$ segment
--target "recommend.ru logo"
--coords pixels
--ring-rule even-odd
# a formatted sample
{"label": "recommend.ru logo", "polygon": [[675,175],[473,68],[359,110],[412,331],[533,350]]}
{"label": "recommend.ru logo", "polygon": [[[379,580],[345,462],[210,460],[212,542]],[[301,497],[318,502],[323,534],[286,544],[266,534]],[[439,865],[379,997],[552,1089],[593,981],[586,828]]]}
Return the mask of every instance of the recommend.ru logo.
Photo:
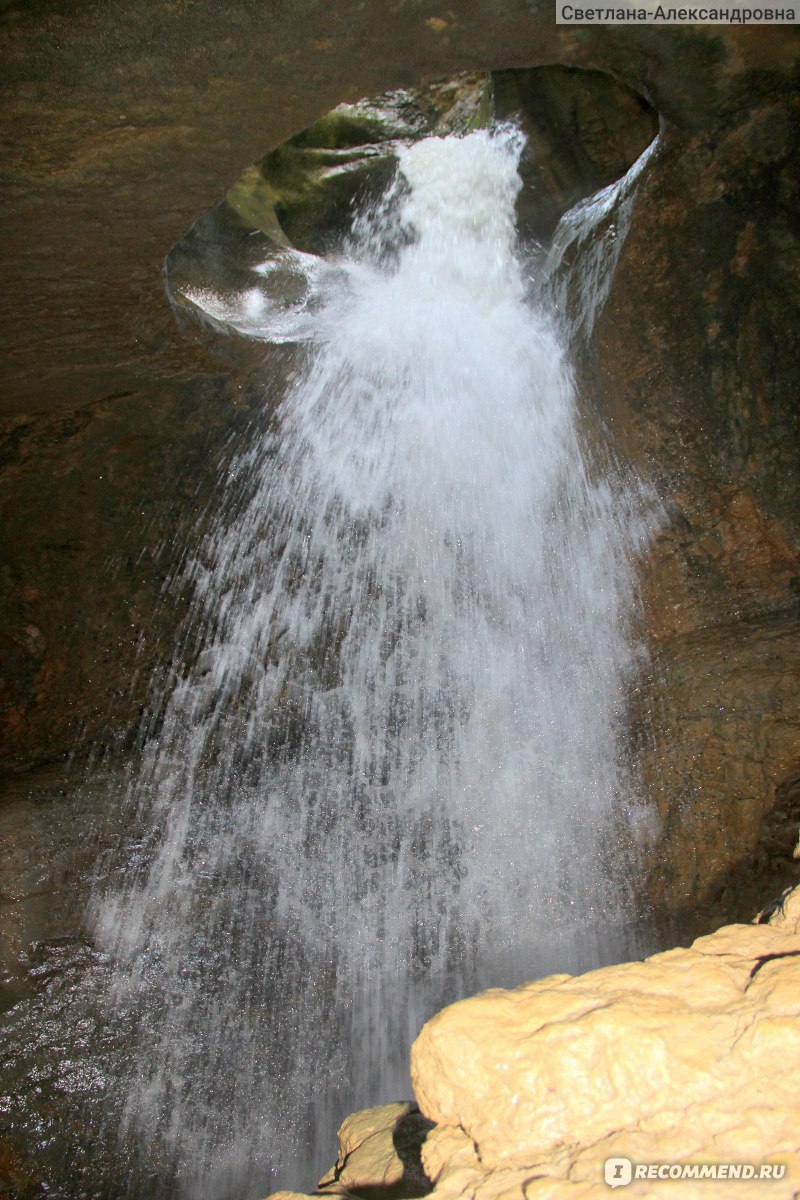
{"label": "recommend.ru logo", "polygon": [[786,1169],[785,1164],[773,1163],[754,1164],[750,1163],[666,1163],[635,1164],[627,1157],[613,1157],[604,1162],[604,1181],[611,1188],[629,1185],[633,1180],[717,1180],[721,1181],[744,1180],[773,1181],[782,1179]]}

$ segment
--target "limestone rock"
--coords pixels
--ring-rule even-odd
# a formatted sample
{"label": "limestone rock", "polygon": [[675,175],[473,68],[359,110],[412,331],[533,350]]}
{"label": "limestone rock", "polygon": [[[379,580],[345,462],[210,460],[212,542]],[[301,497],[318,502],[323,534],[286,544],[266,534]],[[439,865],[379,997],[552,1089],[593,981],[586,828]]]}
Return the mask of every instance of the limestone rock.
{"label": "limestone rock", "polygon": [[[451,1197],[583,1197],[609,1195],[601,1173],[605,1159],[619,1155],[638,1163],[767,1163],[785,1164],[784,1179],[769,1182],[773,1198],[796,1196],[800,1178],[800,890],[794,888],[761,924],[727,926],[685,948],[574,977],[559,974],[510,991],[493,990],[448,1007],[426,1024],[412,1049],[412,1077],[422,1112],[438,1124],[422,1155],[441,1200]],[[719,1191],[719,1181],[646,1181],[634,1179],[625,1195],[708,1195]],[[736,1197],[764,1195],[764,1182],[736,1182]]]}
{"label": "limestone rock", "polygon": [[480,1166],[474,1142],[461,1128],[443,1125],[434,1127],[426,1139],[422,1152],[422,1160],[426,1171],[431,1179],[438,1179],[446,1167],[450,1173],[459,1168],[476,1169]]}
{"label": "limestone rock", "polygon": [[[412,1051],[412,1074],[422,1113],[412,1104],[390,1104],[349,1116],[339,1131],[340,1152],[337,1164],[320,1182],[318,1195],[390,1200],[432,1193],[436,1200],[601,1200],[611,1193],[603,1178],[606,1159],[628,1159],[635,1174],[623,1197],[661,1197],[795,1200],[800,1193],[800,923],[800,886],[765,908],[753,924],[727,926],[685,948],[580,976],[556,975],[510,991],[494,990],[450,1006],[426,1024]],[[635,1166],[674,1167],[683,1164],[775,1169],[775,1179],[735,1177],[735,1190],[717,1178],[636,1179]],[[300,1200],[297,1193],[279,1192],[269,1200]]]}
{"label": "limestone rock", "polygon": [[[329,1196],[355,1196],[370,1200],[398,1200],[427,1194],[432,1187],[421,1161],[420,1150],[432,1123],[421,1115],[416,1105],[408,1102],[397,1102],[361,1111],[347,1117],[338,1131],[339,1151],[337,1163],[319,1182],[317,1194]],[[290,1200],[296,1193],[275,1193],[269,1200]]]}

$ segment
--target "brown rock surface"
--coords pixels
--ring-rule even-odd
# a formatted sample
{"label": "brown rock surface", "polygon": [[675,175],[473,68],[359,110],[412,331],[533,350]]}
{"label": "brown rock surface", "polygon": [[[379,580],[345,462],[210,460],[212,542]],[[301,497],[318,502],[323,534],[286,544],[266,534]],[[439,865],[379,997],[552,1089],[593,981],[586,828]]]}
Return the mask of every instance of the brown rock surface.
{"label": "brown rock surface", "polygon": [[[582,381],[630,459],[656,483],[665,505],[665,519],[642,579],[654,664],[637,723],[656,732],[645,760],[649,789],[659,799],[666,835],[651,878],[651,896],[670,909],[691,908],[723,891],[757,857],[760,824],[779,804],[781,790],[800,768],[800,723],[798,661],[799,425],[795,350],[800,319],[798,268],[798,96],[789,89],[751,112],[726,116],[702,134],[664,128],[655,160],[643,176],[607,303],[596,323],[592,345],[582,364]],[[742,919],[753,899],[747,895],[730,915]]]}

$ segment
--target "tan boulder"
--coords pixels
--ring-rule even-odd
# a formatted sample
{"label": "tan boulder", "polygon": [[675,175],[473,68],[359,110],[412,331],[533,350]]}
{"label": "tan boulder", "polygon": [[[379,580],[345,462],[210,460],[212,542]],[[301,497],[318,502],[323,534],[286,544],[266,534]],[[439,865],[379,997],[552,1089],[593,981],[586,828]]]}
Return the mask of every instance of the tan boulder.
{"label": "tan boulder", "polygon": [[308,1200],[307,1194],[288,1190],[281,1190],[271,1194],[267,1200]]}
{"label": "tan boulder", "polygon": [[[800,1186],[800,886],[763,911],[753,924],[727,926],[685,948],[578,976],[557,975],[509,991],[493,990],[447,1007],[425,1025],[412,1050],[412,1075],[419,1105],[391,1104],[349,1116],[339,1131],[339,1162],[320,1182],[317,1194],[378,1200],[400,1200],[432,1191],[435,1200],[601,1200],[613,1194],[603,1175],[606,1161],[617,1158],[633,1176],[620,1193],[622,1197],[687,1200],[797,1200]],[[277,1193],[269,1200],[298,1200],[296,1193]],[[686,1167],[695,1174],[680,1179],[668,1175]]]}
{"label": "tan boulder", "polygon": [[[421,1147],[432,1124],[421,1115],[416,1104],[408,1102],[396,1102],[361,1111],[347,1117],[338,1131],[339,1152],[337,1162],[321,1179],[315,1196],[355,1197],[359,1200],[403,1200],[428,1194],[432,1185],[421,1164]],[[288,1191],[272,1193],[268,1200],[307,1200],[305,1194]]]}
{"label": "tan boulder", "polygon": [[423,1160],[439,1200],[462,1197],[478,1200],[569,1198],[610,1195],[602,1176],[604,1160],[618,1155],[638,1164],[749,1164],[758,1171],[764,1162],[784,1168],[782,1179],[738,1178],[731,1191],[720,1180],[634,1179],[624,1195],[704,1195],[792,1197],[800,1190],[800,891],[796,888],[763,924],[728,926],[690,946],[576,977],[558,975],[509,991],[493,990],[445,1008],[424,1027],[412,1050],[412,1076],[421,1111],[438,1125],[423,1149]]}
{"label": "tan boulder", "polygon": [[420,1159],[420,1148],[431,1123],[421,1116],[416,1105],[408,1102],[397,1102],[358,1112],[346,1118],[338,1132],[339,1152],[337,1163],[320,1181],[318,1189],[322,1195],[350,1195],[354,1191],[368,1199],[374,1193],[382,1200],[423,1195],[430,1191],[430,1182],[423,1171]]}

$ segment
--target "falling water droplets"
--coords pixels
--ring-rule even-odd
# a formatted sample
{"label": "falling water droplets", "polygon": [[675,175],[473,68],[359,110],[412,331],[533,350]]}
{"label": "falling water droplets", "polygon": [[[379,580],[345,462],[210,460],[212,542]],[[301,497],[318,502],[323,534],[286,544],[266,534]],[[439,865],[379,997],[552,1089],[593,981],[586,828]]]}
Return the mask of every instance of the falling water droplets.
{"label": "falling water droplets", "polygon": [[[176,685],[129,799],[143,833],[142,852],[121,886],[95,904],[97,937],[115,959],[113,999],[120,1012],[137,1014],[142,1036],[126,1082],[125,1128],[172,1170],[182,1194],[203,1200],[262,1195],[275,1186],[309,1187],[330,1157],[334,1130],[348,1110],[409,1095],[408,1048],[421,1023],[445,1002],[485,986],[518,982],[555,969],[582,969],[622,952],[626,861],[616,839],[617,812],[631,789],[619,743],[628,681],[637,661],[628,626],[635,599],[634,558],[645,540],[635,494],[620,478],[587,466],[589,451],[579,438],[571,373],[549,315],[526,304],[513,231],[520,135],[510,130],[431,139],[401,151],[402,179],[384,208],[358,224],[350,254],[313,277],[328,280],[302,319],[314,327],[307,368],[285,397],[273,427],[247,459],[253,490],[243,512],[221,517],[201,550],[193,624],[209,631],[198,665]],[[270,338],[270,305],[249,297],[248,321]],[[281,312],[279,338],[293,318]]]}

